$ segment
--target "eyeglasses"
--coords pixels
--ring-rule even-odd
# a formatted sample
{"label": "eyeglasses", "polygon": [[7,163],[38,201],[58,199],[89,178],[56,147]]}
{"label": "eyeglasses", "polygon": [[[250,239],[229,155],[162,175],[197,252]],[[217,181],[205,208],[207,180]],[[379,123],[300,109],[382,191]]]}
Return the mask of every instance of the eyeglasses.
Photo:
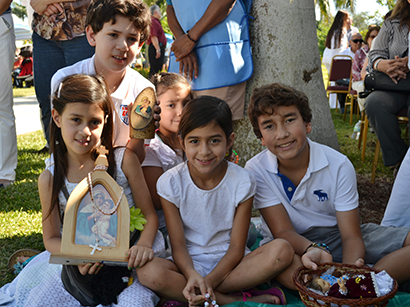
{"label": "eyeglasses", "polygon": [[360,43],[358,42],[362,43],[365,42],[361,39],[353,39],[352,42],[356,43]]}
{"label": "eyeglasses", "polygon": [[377,35],[371,35],[368,37],[374,39]]}

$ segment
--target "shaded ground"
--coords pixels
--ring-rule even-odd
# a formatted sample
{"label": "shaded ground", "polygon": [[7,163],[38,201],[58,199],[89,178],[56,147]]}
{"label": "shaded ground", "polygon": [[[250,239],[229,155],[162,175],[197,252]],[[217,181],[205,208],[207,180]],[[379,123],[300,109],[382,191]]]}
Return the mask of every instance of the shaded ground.
{"label": "shaded ground", "polygon": [[379,224],[382,218],[392,189],[393,183],[390,179],[384,178],[377,178],[374,184],[370,184],[370,178],[367,176],[361,174],[357,174],[357,186],[359,194],[359,205],[360,215],[362,223],[367,223],[371,222],[374,223]]}

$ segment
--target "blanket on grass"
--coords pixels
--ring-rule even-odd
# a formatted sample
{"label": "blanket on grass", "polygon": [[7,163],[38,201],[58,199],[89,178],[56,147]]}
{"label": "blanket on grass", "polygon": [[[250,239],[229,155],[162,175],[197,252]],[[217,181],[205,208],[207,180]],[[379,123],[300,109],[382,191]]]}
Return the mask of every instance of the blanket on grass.
{"label": "blanket on grass", "polygon": [[[393,299],[389,300],[388,307],[397,307],[410,306],[410,294],[403,292],[397,292]],[[300,298],[296,292],[294,293],[286,290],[284,290],[286,297],[287,305],[285,306],[292,307],[305,307]],[[235,302],[224,306],[229,307],[269,307],[273,305],[268,304],[264,304],[251,302]]]}

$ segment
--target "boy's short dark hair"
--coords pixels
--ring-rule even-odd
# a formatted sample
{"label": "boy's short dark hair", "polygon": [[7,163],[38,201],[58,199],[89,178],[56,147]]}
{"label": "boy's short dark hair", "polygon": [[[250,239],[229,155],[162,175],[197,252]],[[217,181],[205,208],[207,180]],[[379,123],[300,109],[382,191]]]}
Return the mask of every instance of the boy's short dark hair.
{"label": "boy's short dark hair", "polygon": [[298,109],[305,123],[311,122],[312,116],[311,110],[309,106],[309,102],[307,97],[304,93],[293,88],[279,83],[273,83],[273,84],[264,86],[254,89],[248,109],[248,115],[254,130],[255,135],[259,138],[263,137],[259,129],[258,118],[262,115],[273,115],[275,106],[290,106],[295,105]]}
{"label": "boy's short dark hair", "polygon": [[135,27],[140,31],[140,45],[150,37],[151,15],[148,6],[140,0],[93,0],[89,6],[86,18],[86,26],[90,25],[92,28],[94,33],[98,33],[103,27],[105,23],[109,22],[116,23],[115,16],[118,15],[129,18],[133,22]]}

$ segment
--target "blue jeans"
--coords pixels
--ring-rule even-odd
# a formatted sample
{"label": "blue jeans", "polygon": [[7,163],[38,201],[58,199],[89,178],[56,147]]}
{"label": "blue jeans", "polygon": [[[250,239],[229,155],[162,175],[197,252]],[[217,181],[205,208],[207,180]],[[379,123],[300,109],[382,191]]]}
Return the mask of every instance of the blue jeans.
{"label": "blue jeans", "polygon": [[85,35],[71,40],[63,41],[59,41],[47,40],[41,37],[37,34],[34,31],[32,36],[33,44],[34,81],[36,94],[41,110],[41,117],[44,134],[48,145],[49,143],[49,126],[51,119],[51,111],[50,98],[51,86],[50,88],[51,79],[57,70],[74,64],[79,61],[83,60],[90,57],[94,54],[94,47],[90,46]]}

